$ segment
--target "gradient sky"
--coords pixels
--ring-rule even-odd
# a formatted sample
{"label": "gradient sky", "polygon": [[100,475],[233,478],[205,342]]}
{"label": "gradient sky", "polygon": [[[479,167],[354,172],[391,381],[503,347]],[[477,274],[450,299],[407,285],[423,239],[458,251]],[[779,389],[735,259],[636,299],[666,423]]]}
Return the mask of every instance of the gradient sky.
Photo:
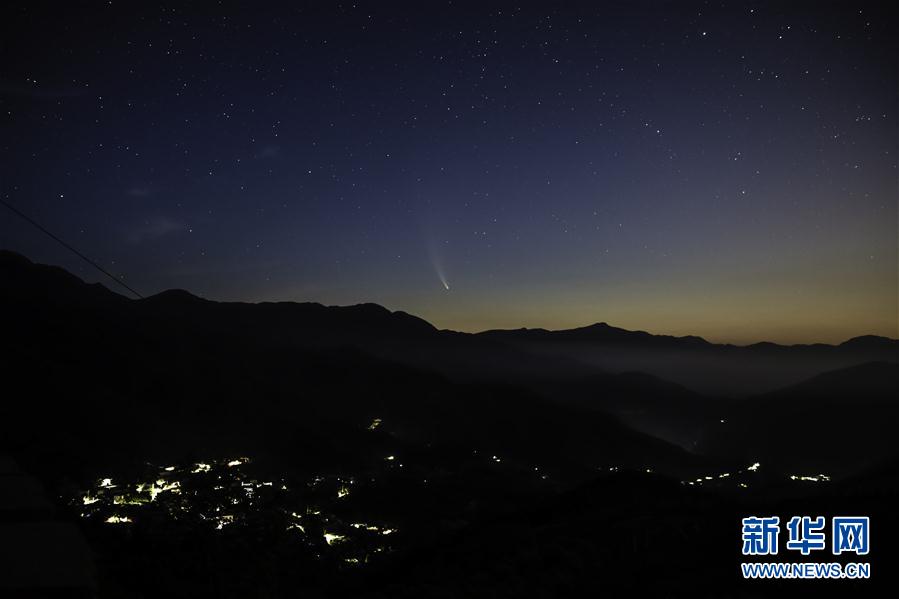
{"label": "gradient sky", "polygon": [[[331,305],[371,301],[420,315],[442,328],[574,327],[598,321],[661,333],[697,334],[716,341],[836,342],[860,334],[897,335],[897,109],[899,89],[895,20],[884,3],[569,3],[554,7],[425,2],[401,7],[387,2],[280,8],[223,2],[204,8],[114,2],[64,9],[12,2],[1,7],[3,62],[0,78],[0,194],[146,295],[176,286],[213,299],[317,301]],[[95,281],[102,276],[4,209],[0,213],[0,245]]]}

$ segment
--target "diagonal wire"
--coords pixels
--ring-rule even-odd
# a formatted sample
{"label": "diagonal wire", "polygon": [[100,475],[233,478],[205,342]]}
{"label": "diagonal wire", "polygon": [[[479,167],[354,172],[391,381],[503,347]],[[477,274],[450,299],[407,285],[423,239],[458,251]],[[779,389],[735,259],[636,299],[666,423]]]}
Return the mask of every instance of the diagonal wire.
{"label": "diagonal wire", "polygon": [[36,221],[19,210],[1,198],[0,202],[11,211],[41,231],[105,275],[119,285],[126,289],[138,298],[142,299],[144,297],[124,282],[110,273],[94,261],[86,256],[69,244],[51,232]]}

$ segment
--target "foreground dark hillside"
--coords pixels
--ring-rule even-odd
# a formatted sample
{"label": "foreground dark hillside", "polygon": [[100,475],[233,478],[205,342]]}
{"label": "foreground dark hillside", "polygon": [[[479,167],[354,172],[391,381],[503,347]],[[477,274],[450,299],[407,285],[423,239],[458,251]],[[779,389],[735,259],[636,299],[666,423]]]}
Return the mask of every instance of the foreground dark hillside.
{"label": "foreground dark hillside", "polygon": [[[823,597],[893,597],[897,580],[893,564],[897,551],[890,541],[899,527],[899,520],[892,505],[899,497],[899,472],[895,460],[845,482],[823,486],[779,487],[739,494],[724,494],[688,488],[663,478],[628,473],[605,476],[546,501],[531,510],[516,513],[468,530],[437,551],[410,557],[383,577],[387,587],[366,597],[556,597],[579,596],[632,597],[795,597],[798,592]],[[882,546],[870,555],[873,579],[860,581],[744,581],[740,576],[740,518],[759,513],[780,516],[783,521],[797,514],[839,515],[849,513],[867,514],[876,525]],[[796,555],[782,550],[776,560],[795,560]],[[845,559],[825,556],[824,561]]]}

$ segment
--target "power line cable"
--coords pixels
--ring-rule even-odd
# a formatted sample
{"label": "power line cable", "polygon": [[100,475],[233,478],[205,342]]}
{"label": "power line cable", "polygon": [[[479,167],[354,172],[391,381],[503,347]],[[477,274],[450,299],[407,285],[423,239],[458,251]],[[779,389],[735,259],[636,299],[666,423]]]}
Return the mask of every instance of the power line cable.
{"label": "power line cable", "polygon": [[140,299],[144,297],[124,282],[110,273],[102,267],[56,235],[51,232],[36,221],[13,206],[1,198],[0,202],[11,211],[23,219],[73,253],[119,285],[126,289]]}

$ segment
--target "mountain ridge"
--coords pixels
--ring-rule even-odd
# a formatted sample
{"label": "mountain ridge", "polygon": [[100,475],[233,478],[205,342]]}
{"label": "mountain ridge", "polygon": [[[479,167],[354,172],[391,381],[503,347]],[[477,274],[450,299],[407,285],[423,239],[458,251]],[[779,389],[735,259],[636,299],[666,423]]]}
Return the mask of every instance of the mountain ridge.
{"label": "mountain ridge", "polygon": [[645,343],[663,347],[768,349],[827,348],[851,347],[855,349],[873,347],[899,350],[899,339],[871,334],[858,335],[836,344],[818,343],[782,344],[766,341],[743,345],[711,342],[698,335],[673,335],[652,333],[644,330],[632,330],[614,326],[604,321],[567,329],[554,329],[521,327],[514,329],[490,329],[473,333],[438,328],[425,319],[402,310],[392,310],[377,303],[367,302],[345,305],[329,305],[318,302],[276,301],[249,302],[212,300],[183,289],[169,289],[135,300],[110,289],[102,283],[88,283],[61,267],[34,262],[19,253],[10,250],[0,249],[0,267],[4,279],[16,271],[30,270],[46,282],[53,278],[70,290],[79,284],[93,290],[96,296],[105,295],[116,301],[135,301],[147,305],[165,305],[174,309],[188,304],[230,306],[262,306],[295,307],[306,310],[325,310],[383,318],[389,316],[433,333],[448,333],[457,336],[469,336],[501,341],[564,341],[635,345]]}

